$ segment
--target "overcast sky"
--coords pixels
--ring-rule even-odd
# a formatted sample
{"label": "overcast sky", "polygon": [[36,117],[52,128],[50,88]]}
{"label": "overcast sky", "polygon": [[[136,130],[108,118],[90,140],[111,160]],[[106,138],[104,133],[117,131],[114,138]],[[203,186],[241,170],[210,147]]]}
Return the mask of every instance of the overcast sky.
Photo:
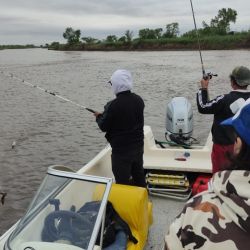
{"label": "overcast sky", "polygon": [[[34,44],[38,45],[48,43],[55,41],[61,42],[65,42],[62,35],[66,27],[70,27],[81,30],[81,37],[91,36],[99,39],[103,39],[110,35],[122,36],[127,29],[133,31],[134,37],[138,36],[138,30],[145,28],[161,28],[165,29],[166,24],[178,21],[181,34],[194,28],[190,4],[190,0],[87,0],[0,0],[0,44]],[[217,15],[219,9],[224,8],[231,8],[237,11],[238,15],[236,24],[231,25],[231,30],[241,31],[250,29],[250,0],[227,0],[223,1],[215,0],[193,0],[193,4],[198,29],[201,25],[203,20],[209,23],[211,19]]]}

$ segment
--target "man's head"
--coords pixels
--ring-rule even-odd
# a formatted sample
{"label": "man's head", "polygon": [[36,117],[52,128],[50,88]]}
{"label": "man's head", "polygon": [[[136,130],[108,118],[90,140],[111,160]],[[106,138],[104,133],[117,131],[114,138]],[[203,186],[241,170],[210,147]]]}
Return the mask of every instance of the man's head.
{"label": "man's head", "polygon": [[231,81],[235,84],[239,86],[239,88],[246,88],[249,84],[250,86],[250,71],[247,67],[241,66],[237,66],[239,67],[234,68],[230,76]]}
{"label": "man's head", "polygon": [[250,168],[250,97],[245,103],[241,109],[232,117],[223,121],[220,125],[228,125],[233,127],[235,131],[236,136],[235,139],[234,148],[234,152],[233,157],[229,156],[232,161],[232,165],[231,168],[233,169],[244,170],[249,170]]}
{"label": "man's head", "polygon": [[228,125],[233,127],[236,132],[245,143],[250,147],[250,97],[245,103],[238,111],[234,116],[228,119],[224,120],[221,124],[222,125]]}
{"label": "man's head", "polygon": [[133,86],[133,82],[131,74],[128,70],[122,69],[118,69],[113,73],[111,77],[110,82],[112,86],[112,89],[115,95],[116,95],[119,93],[126,91],[131,90]]}

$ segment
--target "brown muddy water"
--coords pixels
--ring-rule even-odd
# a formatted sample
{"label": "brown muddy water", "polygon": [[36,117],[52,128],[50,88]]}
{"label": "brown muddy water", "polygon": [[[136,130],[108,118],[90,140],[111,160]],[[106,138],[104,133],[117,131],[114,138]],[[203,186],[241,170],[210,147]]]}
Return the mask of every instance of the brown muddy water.
{"label": "brown muddy water", "polygon": [[[142,96],[145,102],[145,124],[151,126],[156,139],[164,141],[166,104],[175,96],[185,96],[192,104],[194,115],[194,137],[204,143],[210,129],[212,116],[197,114],[195,96],[201,76],[201,68],[199,55],[197,51],[146,52],[67,52],[49,51],[45,49],[27,49],[25,50],[6,50],[0,51],[0,119],[1,123],[0,134],[0,190],[8,193],[4,205],[0,205],[0,236],[23,215],[31,199],[45,175],[48,165],[61,164],[69,166],[77,170],[97,154],[107,143],[103,134],[99,131],[92,114],[73,105],[62,101],[53,96],[34,88],[24,85],[21,81],[9,76],[9,74],[56,93],[82,105],[101,111],[106,102],[113,98],[110,87],[107,83],[113,71],[119,68],[125,68],[131,71],[134,79],[134,91]],[[250,51],[238,50],[234,51],[202,51],[206,71],[211,71],[219,75],[212,80],[210,87],[210,98],[230,90],[229,75],[234,67],[238,65],[245,65],[249,67]],[[16,143],[15,147],[11,148],[14,141]]]}

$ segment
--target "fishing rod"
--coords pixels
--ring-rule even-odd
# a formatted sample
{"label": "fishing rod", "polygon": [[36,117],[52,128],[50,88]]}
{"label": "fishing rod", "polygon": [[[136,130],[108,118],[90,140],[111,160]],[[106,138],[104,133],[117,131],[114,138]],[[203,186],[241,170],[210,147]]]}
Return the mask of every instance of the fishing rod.
{"label": "fishing rod", "polygon": [[208,73],[205,72],[205,68],[204,67],[202,55],[201,51],[200,38],[196,23],[196,22],[192,0],[190,0],[191,7],[193,18],[195,30],[196,35],[197,39],[198,46],[200,58],[202,71],[202,75],[204,79],[212,78],[212,76],[219,76],[216,74],[214,74],[210,72]]}
{"label": "fishing rod", "polygon": [[93,113],[97,112],[95,111],[94,110],[79,104],[64,97],[55,93],[55,92],[50,91],[39,86],[31,83],[15,76],[12,73],[8,74],[7,74],[2,71],[1,72],[1,73],[16,80],[21,81],[22,84],[36,88],[42,91],[58,98],[64,101],[68,102],[72,104],[88,111],[92,113]]}

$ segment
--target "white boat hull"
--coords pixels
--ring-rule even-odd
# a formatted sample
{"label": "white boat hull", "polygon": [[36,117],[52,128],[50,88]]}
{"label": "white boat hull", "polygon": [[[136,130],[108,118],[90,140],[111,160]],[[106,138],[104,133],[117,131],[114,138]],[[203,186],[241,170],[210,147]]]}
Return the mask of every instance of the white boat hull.
{"label": "white boat hull", "polygon": [[[144,168],[147,170],[159,170],[179,172],[211,173],[212,170],[210,157],[212,144],[210,134],[204,147],[196,147],[191,149],[177,148],[159,148],[156,146],[154,137],[150,127],[145,125],[144,130],[145,137],[144,142]],[[90,161],[80,169],[77,173],[105,177],[113,177],[111,166],[111,147],[108,145]],[[151,230],[151,236],[154,235],[158,238],[159,231],[163,236],[167,228],[165,223],[161,226],[160,222],[169,220],[169,215],[168,218],[154,219],[160,225],[154,224]],[[165,201],[158,198],[154,198],[153,201],[154,213],[154,217],[164,216],[162,211],[164,211],[161,206],[165,206]],[[0,249],[4,249],[4,244],[7,239],[16,226],[16,224],[0,237]],[[173,209],[171,218],[172,220],[179,210]],[[170,204],[181,207],[182,203],[177,204],[166,201]],[[150,245],[150,241],[155,244],[154,239],[150,239],[148,244]],[[45,248],[48,249],[55,249],[53,248]],[[164,226],[164,231],[162,228]]]}

